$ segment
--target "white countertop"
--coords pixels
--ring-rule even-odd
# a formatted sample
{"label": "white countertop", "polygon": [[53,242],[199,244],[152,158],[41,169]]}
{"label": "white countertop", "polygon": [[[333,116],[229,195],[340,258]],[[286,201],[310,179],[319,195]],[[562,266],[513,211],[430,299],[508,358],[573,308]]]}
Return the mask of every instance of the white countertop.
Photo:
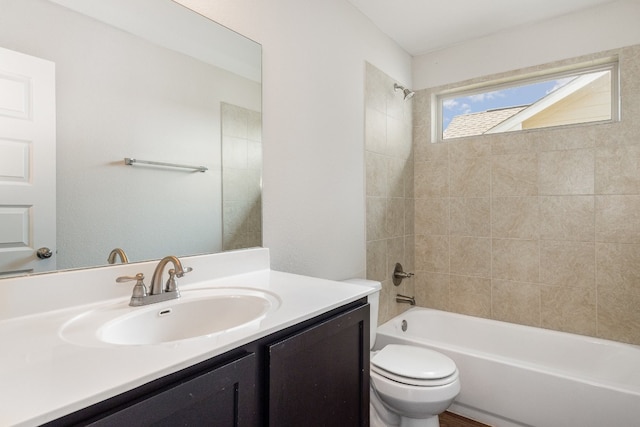
{"label": "white countertop", "polygon": [[[87,346],[70,343],[61,336],[60,331],[64,324],[79,315],[102,304],[129,300],[130,286],[119,297],[18,316],[0,318],[0,341],[2,345],[0,356],[0,426],[35,426],[50,421],[215,356],[364,297],[374,290],[357,285],[273,271],[265,267],[263,260],[251,263],[246,262],[247,252],[240,251],[240,264],[249,264],[253,271],[223,276],[211,273],[211,280],[201,279],[208,269],[231,271],[229,260],[233,264],[233,255],[225,254],[203,256],[193,260],[194,272],[200,267],[201,274],[190,282],[180,283],[181,291],[207,287],[244,287],[261,290],[276,295],[280,300],[280,307],[260,322],[260,328],[155,345],[131,346],[116,345]],[[81,276],[58,273],[50,281],[38,276],[39,285],[48,287],[47,295],[53,290],[54,280],[73,281]],[[139,263],[135,268],[130,266],[114,269],[109,273],[145,269],[150,267]],[[22,286],[23,290],[28,279],[18,279],[13,283],[1,282],[0,286]],[[262,248],[251,253],[268,260],[268,252]],[[188,266],[190,258],[182,258],[183,264]],[[85,270],[83,281],[90,271]],[[109,287],[110,282],[99,285]],[[77,293],[78,286],[72,288]]]}

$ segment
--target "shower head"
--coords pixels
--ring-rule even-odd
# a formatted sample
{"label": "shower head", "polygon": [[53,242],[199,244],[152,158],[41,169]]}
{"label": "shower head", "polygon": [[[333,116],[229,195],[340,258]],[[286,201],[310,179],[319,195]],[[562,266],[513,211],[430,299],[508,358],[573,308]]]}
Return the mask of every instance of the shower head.
{"label": "shower head", "polygon": [[404,96],[404,100],[409,99],[413,97],[415,93],[415,92],[396,83],[394,83],[394,91],[402,91]]}

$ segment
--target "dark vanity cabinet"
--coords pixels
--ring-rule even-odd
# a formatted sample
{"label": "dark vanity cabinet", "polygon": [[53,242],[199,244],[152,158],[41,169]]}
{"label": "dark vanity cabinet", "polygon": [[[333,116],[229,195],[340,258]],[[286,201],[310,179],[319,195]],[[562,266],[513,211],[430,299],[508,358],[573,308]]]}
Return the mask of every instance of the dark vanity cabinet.
{"label": "dark vanity cabinet", "polygon": [[268,336],[229,352],[152,382],[49,423],[50,426],[88,425],[97,426],[230,426],[310,427],[319,426],[364,427],[369,425],[369,307],[363,299]]}
{"label": "dark vanity cabinet", "polygon": [[286,427],[311,426],[369,426],[369,314],[368,305],[338,315],[275,341],[267,346],[268,404],[268,418],[270,426]]}
{"label": "dark vanity cabinet", "polygon": [[251,353],[201,374],[193,378],[184,379],[164,390],[144,397],[139,401],[105,416],[101,416],[97,421],[87,423],[93,426],[192,426],[203,425],[202,420],[206,420],[206,426],[218,427],[258,425],[255,393],[256,383],[255,379],[256,361],[255,354]]}

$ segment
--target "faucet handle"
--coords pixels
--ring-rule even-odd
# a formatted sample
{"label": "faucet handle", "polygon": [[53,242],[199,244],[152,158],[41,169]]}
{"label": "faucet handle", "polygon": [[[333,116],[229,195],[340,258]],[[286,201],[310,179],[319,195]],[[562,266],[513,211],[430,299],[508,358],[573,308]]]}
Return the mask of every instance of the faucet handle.
{"label": "faucet handle", "polygon": [[116,278],[116,282],[121,283],[132,281],[137,281],[133,289],[132,298],[139,298],[147,296],[147,289],[144,283],[144,273],[139,273],[134,276],[121,276]]}
{"label": "faucet handle", "polygon": [[[192,271],[194,269],[191,267],[184,267],[182,271],[183,272],[175,275],[179,278],[182,277],[186,274]],[[172,270],[169,270],[169,274],[171,271]]]}
{"label": "faucet handle", "polygon": [[193,270],[191,267],[185,267],[182,271],[182,273],[177,273],[173,268],[168,270],[169,277],[165,285],[164,292],[173,292],[177,291],[177,285],[176,278],[182,277],[187,273]]}
{"label": "faucet handle", "polygon": [[404,273],[403,268],[400,263],[396,263],[392,276],[392,281],[395,286],[399,286],[401,283],[403,279],[407,279],[412,277],[415,273],[405,272]]}
{"label": "faucet handle", "polygon": [[177,287],[176,278],[176,274],[175,269],[169,269],[168,271],[169,277],[165,285],[164,292],[172,292],[176,291]]}

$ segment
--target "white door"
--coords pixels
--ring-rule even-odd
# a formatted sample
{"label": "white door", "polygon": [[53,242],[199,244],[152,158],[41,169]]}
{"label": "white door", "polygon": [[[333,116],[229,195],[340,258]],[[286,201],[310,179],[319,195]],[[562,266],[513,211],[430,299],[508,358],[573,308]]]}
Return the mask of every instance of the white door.
{"label": "white door", "polygon": [[[56,198],[55,79],[55,64],[49,61],[0,48],[0,277],[15,274],[46,271],[55,269],[56,223]],[[37,253],[40,248],[49,248],[51,256],[46,259],[46,249],[40,252],[45,254],[41,259]]]}

